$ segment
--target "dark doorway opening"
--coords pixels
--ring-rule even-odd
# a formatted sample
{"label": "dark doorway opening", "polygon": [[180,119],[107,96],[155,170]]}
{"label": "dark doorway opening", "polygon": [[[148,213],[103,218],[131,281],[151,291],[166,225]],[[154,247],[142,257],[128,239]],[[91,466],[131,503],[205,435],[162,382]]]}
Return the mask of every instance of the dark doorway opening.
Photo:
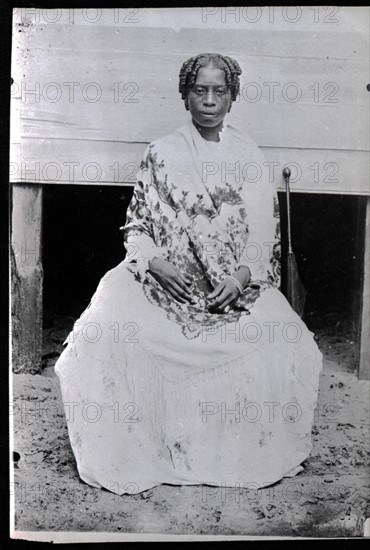
{"label": "dark doorway opening", "polygon": [[[60,341],[88,304],[102,276],[124,259],[123,237],[119,227],[125,223],[126,210],[132,195],[132,187],[109,187],[62,185],[44,187],[43,222],[44,317],[44,335],[52,330],[54,340],[46,342],[44,348],[46,356],[56,345],[60,353]],[[335,348],[338,360],[344,361],[346,370],[355,370],[358,350],[358,314],[361,296],[361,279],[363,256],[362,241],[363,201],[360,197],[339,195],[320,195],[293,193],[291,197],[293,247],[296,255],[299,271],[307,291],[307,296],[304,319],[310,329],[318,335],[321,348]],[[281,217],[283,253],[286,246],[286,218],[284,193],[279,193]]]}

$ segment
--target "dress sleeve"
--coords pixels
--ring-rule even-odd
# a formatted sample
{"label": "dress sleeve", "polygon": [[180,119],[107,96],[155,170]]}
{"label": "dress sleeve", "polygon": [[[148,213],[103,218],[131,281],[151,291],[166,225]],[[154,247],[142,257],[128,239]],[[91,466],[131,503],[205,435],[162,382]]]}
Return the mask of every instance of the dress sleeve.
{"label": "dress sleeve", "polygon": [[[278,198],[274,183],[270,182],[268,175],[262,168],[267,168],[261,161],[261,178],[256,182],[244,181],[241,193],[245,206],[248,237],[240,246],[240,254],[236,269],[242,266],[247,266],[251,273],[250,285],[261,281],[267,282],[279,288],[281,275],[280,266],[281,251],[280,244],[280,218]],[[264,160],[262,153],[260,158]]]}
{"label": "dress sleeve", "polygon": [[155,257],[165,257],[165,252],[163,248],[156,245],[151,213],[148,204],[147,196],[152,177],[152,169],[149,148],[146,149],[138,172],[132,198],[126,213],[126,222],[122,229],[124,233],[124,245],[127,252],[125,261],[134,264],[143,273],[149,269],[149,262]]}

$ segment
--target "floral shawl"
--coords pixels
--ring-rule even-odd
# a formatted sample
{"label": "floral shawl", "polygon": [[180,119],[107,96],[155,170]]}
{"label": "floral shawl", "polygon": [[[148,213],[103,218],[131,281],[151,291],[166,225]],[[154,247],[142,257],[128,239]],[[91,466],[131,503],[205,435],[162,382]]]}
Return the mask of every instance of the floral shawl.
{"label": "floral shawl", "polygon": [[[198,324],[212,324],[239,319],[240,315],[248,313],[262,291],[271,286],[278,287],[280,283],[280,230],[278,200],[265,160],[259,148],[249,137],[233,126],[226,125],[220,133],[220,142],[210,142],[203,139],[194,124],[190,122],[171,134],[153,142],[146,149],[127,214],[124,229],[125,246],[128,252],[125,260],[152,304],[165,308],[169,317],[182,326],[184,335],[190,339],[200,334]],[[195,304],[183,304],[173,299],[148,272],[148,261],[156,256],[162,257],[192,277]],[[227,276],[243,265],[250,267],[252,279],[242,295],[227,314],[212,314],[206,310],[205,297]]]}

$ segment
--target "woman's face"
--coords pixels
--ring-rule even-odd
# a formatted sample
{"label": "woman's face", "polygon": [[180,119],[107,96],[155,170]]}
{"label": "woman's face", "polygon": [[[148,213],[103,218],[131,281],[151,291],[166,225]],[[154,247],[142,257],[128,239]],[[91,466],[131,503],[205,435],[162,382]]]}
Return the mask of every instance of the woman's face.
{"label": "woman's face", "polygon": [[220,124],[229,110],[231,105],[231,93],[226,84],[225,72],[221,69],[211,66],[199,68],[193,88],[189,90],[187,97],[188,106],[193,119],[198,125],[205,127],[214,127]]}

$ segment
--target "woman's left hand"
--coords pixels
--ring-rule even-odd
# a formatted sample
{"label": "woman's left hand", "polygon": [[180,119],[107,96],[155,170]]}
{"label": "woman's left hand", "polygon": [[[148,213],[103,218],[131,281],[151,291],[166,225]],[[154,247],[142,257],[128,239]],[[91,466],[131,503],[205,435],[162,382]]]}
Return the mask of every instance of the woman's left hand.
{"label": "woman's left hand", "polygon": [[228,313],[228,308],[225,312],[225,308],[235,302],[239,295],[239,291],[236,286],[231,280],[226,278],[225,280],[221,282],[207,298],[209,312],[210,311],[213,313]]}

